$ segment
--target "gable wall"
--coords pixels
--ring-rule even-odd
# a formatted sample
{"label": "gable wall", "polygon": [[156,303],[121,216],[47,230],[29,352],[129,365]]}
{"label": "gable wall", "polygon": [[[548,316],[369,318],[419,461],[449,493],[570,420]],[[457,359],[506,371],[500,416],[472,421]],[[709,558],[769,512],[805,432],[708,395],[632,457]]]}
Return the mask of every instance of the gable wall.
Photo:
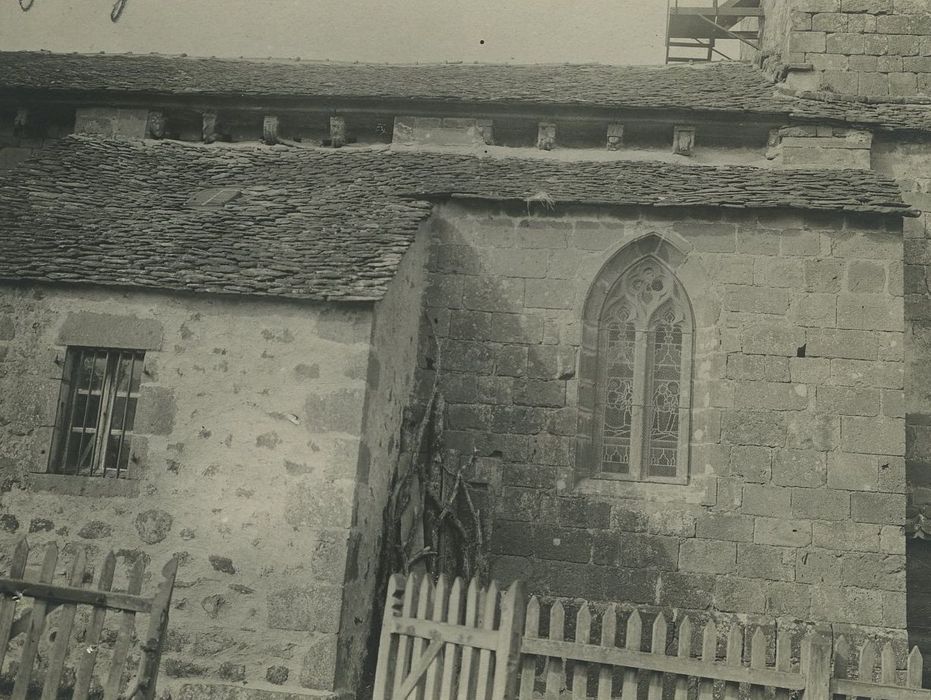
{"label": "gable wall", "polygon": [[[786,83],[791,88],[826,91],[869,97],[931,95],[931,10],[924,0],[764,0],[763,4],[766,20],[763,39],[763,57],[783,65],[793,64]],[[811,64],[812,70],[800,70],[800,64]]]}
{"label": "gable wall", "polygon": [[[98,566],[109,549],[119,550],[117,586],[124,584],[127,567],[136,557],[145,557],[154,576],[174,553],[181,558],[159,687],[174,691],[192,678],[257,687],[330,690],[335,684],[335,663],[320,669],[321,659],[335,659],[341,627],[341,603],[352,524],[371,334],[371,305],[320,305],[33,286],[0,287],[0,391],[4,395],[0,424],[2,499],[0,503],[0,570],[7,571],[14,542],[25,534],[36,549],[35,567],[43,544],[53,540],[66,547],[60,571],[66,571],[76,547],[86,547],[91,564]],[[35,474],[46,470],[66,340],[60,333],[105,346],[118,334],[133,332],[132,316],[161,341],[160,348],[147,352],[133,450],[141,477],[135,481]]]}
{"label": "gable wall", "polygon": [[[450,462],[478,454],[473,482],[486,484],[493,496],[492,575],[504,583],[524,577],[533,592],[704,611],[711,610],[826,622],[904,638],[905,592],[903,520],[905,504],[901,231],[883,231],[881,222],[823,216],[710,214],[706,212],[603,211],[567,208],[516,210],[451,205],[442,207],[436,231],[426,303],[442,343],[441,389],[448,405],[444,438]],[[625,243],[652,232],[688,251],[679,275],[692,300],[696,320],[690,478],[685,486],[584,479],[574,456],[582,303],[600,267]]]}

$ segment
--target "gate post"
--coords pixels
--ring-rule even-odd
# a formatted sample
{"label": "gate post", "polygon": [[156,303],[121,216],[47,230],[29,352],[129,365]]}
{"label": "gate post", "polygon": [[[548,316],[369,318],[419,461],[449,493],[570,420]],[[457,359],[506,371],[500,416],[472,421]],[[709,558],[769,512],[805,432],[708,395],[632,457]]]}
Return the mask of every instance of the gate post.
{"label": "gate post", "polygon": [[510,587],[502,600],[498,644],[495,657],[495,668],[492,689],[491,700],[512,700],[516,694],[521,652],[521,642],[527,603],[524,582],[517,579]]}

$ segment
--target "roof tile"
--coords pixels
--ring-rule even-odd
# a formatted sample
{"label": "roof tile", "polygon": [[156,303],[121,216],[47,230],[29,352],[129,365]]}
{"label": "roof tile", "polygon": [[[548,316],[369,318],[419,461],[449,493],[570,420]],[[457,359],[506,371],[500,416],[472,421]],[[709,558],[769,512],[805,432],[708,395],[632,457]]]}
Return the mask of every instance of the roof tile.
{"label": "roof tile", "polygon": [[[894,182],[869,171],[785,171],[740,167],[681,166],[652,162],[561,162],[548,159],[482,158],[465,155],[355,148],[335,150],[235,145],[207,146],[174,142],[104,140],[75,136],[60,140],[0,178],[0,278],[93,283],[186,291],[278,296],[316,300],[381,298],[422,222],[431,215],[434,200],[452,195],[497,200],[576,202],[616,205],[788,208],[877,213],[910,214]],[[240,195],[220,208],[193,208],[185,205],[195,191],[220,184],[240,190]]]}

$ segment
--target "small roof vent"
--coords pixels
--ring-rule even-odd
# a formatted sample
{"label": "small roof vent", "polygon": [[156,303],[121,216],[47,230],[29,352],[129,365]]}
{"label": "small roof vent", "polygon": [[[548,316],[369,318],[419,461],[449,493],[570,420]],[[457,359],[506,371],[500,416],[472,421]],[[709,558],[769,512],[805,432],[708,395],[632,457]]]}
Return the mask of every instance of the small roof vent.
{"label": "small roof vent", "polygon": [[203,190],[194,194],[186,201],[185,205],[194,208],[220,208],[240,195],[240,190],[232,188],[212,188]]}

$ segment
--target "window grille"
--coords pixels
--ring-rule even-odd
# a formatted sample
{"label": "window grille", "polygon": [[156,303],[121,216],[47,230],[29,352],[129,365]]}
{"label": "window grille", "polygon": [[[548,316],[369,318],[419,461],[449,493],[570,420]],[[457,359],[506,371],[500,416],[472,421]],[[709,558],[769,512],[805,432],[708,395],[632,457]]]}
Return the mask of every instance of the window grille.
{"label": "window grille", "polygon": [[646,258],[628,268],[608,293],[598,324],[597,369],[595,381],[594,455],[600,474],[617,478],[657,481],[685,481],[687,476],[688,424],[692,337],[691,315],[685,294],[672,272],[655,258]]}
{"label": "window grille", "polygon": [[49,467],[50,472],[61,474],[123,478],[128,476],[132,434],[144,358],[144,351],[77,347],[70,347],[67,351],[59,399],[58,414]]}

